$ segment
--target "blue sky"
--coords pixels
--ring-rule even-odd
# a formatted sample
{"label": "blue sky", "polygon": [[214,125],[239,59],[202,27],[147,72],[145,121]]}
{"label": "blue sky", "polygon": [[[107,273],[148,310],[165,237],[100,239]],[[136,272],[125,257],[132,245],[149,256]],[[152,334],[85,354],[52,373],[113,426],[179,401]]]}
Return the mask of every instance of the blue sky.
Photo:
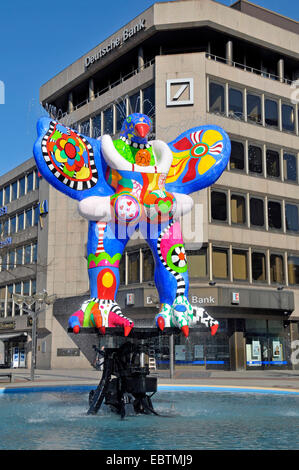
{"label": "blue sky", "polygon": [[[101,0],[89,0],[85,2],[81,0],[65,0],[61,2],[53,2],[38,0],[2,0],[0,7],[0,79],[5,85],[5,104],[0,104],[0,160],[1,164],[0,176],[32,156],[32,149],[36,134],[36,123],[39,117],[46,114],[39,105],[39,89],[42,84],[94,47],[108,36],[120,28],[133,18],[153,4],[155,0],[115,0],[110,2]],[[254,0],[255,3],[289,17],[299,20],[299,4],[293,0]],[[228,5],[234,3],[229,0],[223,0],[219,2]]]}

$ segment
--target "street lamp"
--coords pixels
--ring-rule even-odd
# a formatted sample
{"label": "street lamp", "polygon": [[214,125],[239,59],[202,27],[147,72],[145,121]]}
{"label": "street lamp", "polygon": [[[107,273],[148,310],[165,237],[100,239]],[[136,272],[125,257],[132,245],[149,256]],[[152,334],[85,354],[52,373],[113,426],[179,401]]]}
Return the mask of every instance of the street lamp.
{"label": "street lamp", "polygon": [[[34,382],[34,374],[36,363],[36,354],[37,332],[37,316],[47,307],[44,305],[50,305],[54,303],[57,297],[56,295],[48,296],[48,293],[44,290],[43,292],[35,294],[31,296],[25,296],[15,293],[11,295],[15,303],[27,313],[31,316],[32,320],[32,346],[31,365],[31,369],[30,380]],[[39,304],[39,308],[34,310],[33,309],[33,304]],[[22,307],[24,303],[27,307]]]}

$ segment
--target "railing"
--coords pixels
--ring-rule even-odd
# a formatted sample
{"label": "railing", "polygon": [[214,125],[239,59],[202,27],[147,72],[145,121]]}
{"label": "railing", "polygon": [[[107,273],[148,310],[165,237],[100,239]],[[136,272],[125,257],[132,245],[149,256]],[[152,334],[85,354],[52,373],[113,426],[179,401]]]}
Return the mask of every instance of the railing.
{"label": "railing", "polygon": [[[135,69],[131,72],[121,77],[116,81],[110,84],[106,87],[97,92],[94,96],[94,100],[95,99],[102,95],[113,88],[119,85],[125,81],[139,73],[149,67],[155,63],[155,59],[151,59],[151,60],[147,62],[141,67]],[[91,101],[88,97],[87,99],[80,103],[75,106],[74,106],[73,110],[77,110]],[[65,112],[62,117],[63,117],[70,113]]]}
{"label": "railing", "polygon": [[280,77],[274,74],[263,71],[237,62],[231,61],[225,58],[217,56],[212,54],[206,53],[206,58],[232,66],[232,67],[239,68],[245,71],[259,75],[265,78],[271,79],[276,81],[280,81],[283,83],[291,85],[293,81],[286,78],[281,79]]}

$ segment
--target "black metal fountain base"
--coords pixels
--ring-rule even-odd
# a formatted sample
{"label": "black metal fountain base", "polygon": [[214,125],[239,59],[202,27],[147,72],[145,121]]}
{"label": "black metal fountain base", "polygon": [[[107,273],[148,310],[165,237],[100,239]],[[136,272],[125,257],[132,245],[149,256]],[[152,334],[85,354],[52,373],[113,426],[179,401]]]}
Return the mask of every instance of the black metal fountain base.
{"label": "black metal fountain base", "polygon": [[[100,348],[94,346],[94,349],[104,358],[102,377],[96,390],[92,390],[89,395],[89,408],[87,414],[95,415],[99,410],[103,403],[109,406],[112,411],[117,413],[123,418],[129,414],[153,414],[158,415],[153,408],[151,398],[157,391],[157,377],[149,377],[150,373],[148,365],[144,365],[144,354],[148,352],[151,345],[145,342],[146,339],[161,336],[168,336],[174,334],[180,334],[180,330],[176,328],[166,328],[162,331],[155,328],[135,328],[130,333],[129,338],[138,340],[136,345],[134,342],[127,341],[118,348],[105,348],[103,352]],[[124,328],[106,328],[105,336],[124,336]],[[80,334],[95,333],[95,328],[81,328]]]}

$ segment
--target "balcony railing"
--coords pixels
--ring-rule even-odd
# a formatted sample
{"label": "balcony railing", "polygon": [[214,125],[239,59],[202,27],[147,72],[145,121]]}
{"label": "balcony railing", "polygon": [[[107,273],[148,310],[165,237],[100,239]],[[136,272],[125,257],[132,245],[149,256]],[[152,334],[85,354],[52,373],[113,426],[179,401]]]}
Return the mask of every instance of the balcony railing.
{"label": "balcony railing", "polygon": [[206,58],[229,65],[233,67],[241,69],[247,72],[253,73],[269,79],[277,81],[281,81],[283,83],[291,85],[293,81],[286,78],[281,79],[280,77],[274,74],[266,72],[262,70],[257,69],[253,67],[247,66],[248,65],[237,63],[239,62],[229,61],[228,59],[207,53],[206,54]]}

